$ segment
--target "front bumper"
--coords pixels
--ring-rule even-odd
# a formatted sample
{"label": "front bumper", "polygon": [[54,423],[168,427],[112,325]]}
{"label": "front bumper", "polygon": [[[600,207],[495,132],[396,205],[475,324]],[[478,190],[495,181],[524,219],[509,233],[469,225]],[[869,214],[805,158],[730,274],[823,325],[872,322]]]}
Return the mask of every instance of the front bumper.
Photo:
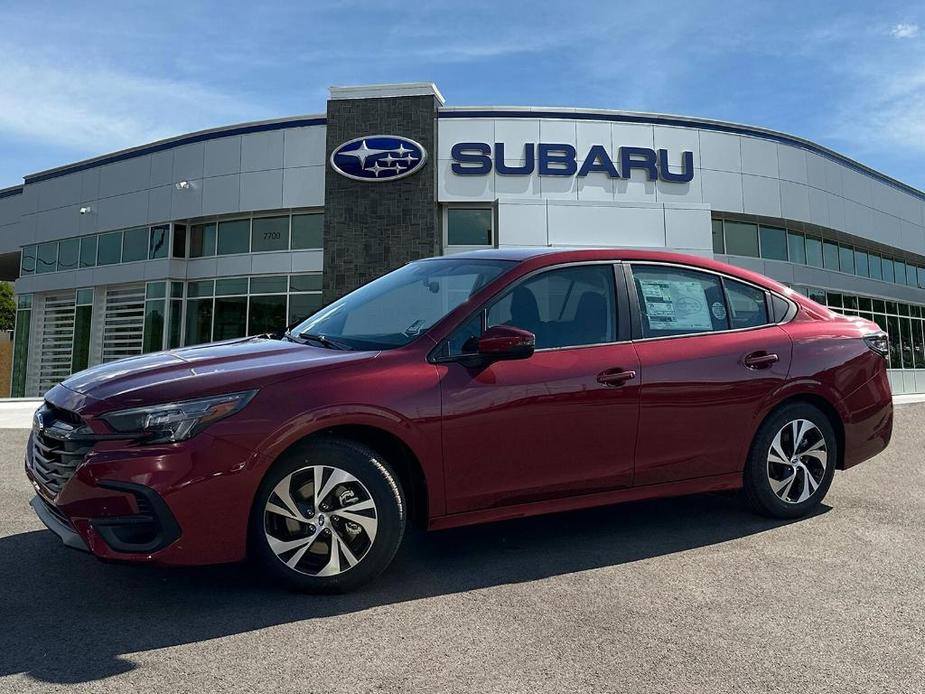
{"label": "front bumper", "polygon": [[25,470],[38,495],[31,505],[41,520],[67,546],[88,551],[102,559],[170,565],[194,565],[237,561],[245,557],[248,517],[256,484],[247,466],[251,453],[236,445],[204,433],[180,444],[141,446],[121,442],[105,442],[96,445],[57,494],[46,487],[32,469],[32,437],[25,456]]}
{"label": "front bumper", "polygon": [[82,551],[89,552],[89,547],[66,519],[58,514],[55,508],[37,494],[30,503],[37,516],[47,528],[60,538],[65,546]]}

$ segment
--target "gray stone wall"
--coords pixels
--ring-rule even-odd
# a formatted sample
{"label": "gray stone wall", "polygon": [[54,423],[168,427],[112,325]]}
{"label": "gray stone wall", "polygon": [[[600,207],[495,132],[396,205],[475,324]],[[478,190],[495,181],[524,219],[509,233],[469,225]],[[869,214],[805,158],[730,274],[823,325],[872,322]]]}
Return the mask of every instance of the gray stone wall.
{"label": "gray stone wall", "polygon": [[358,136],[381,134],[407,137],[420,143],[428,153],[428,162],[418,173],[403,179],[376,183],[352,180],[337,173],[328,166],[325,178],[324,260],[324,301],[328,302],[377,277],[410,261],[439,254],[443,245],[436,196],[435,156],[436,152],[435,112],[438,104],[434,96],[409,96],[395,98],[333,99],[328,102],[327,123],[327,158],[341,144]]}

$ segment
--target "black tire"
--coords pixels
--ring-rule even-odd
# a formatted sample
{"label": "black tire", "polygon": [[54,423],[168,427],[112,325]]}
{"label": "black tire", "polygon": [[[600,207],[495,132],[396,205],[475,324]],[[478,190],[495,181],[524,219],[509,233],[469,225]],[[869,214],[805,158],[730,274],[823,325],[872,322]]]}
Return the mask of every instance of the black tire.
{"label": "black tire", "polygon": [[[832,482],[838,457],[838,443],[833,426],[827,415],[813,405],[798,402],[782,406],[767,417],[756,433],[744,471],[743,495],[748,505],[758,513],[775,518],[790,519],[802,517],[814,511],[824,498]],[[796,456],[804,463],[803,468],[775,462],[780,456],[776,454],[771,462],[772,445],[779,431],[783,433],[780,450],[793,459],[791,454],[818,444],[820,439],[824,440],[826,459],[824,470],[820,469],[817,455]],[[807,420],[817,429],[819,436],[810,429],[796,452],[787,449],[793,438],[792,421]],[[772,487],[771,475],[784,488],[779,490],[787,499],[781,497]],[[801,501],[803,486],[808,484],[810,495]],[[794,478],[792,487],[786,484],[792,470]],[[805,481],[807,474],[813,475],[809,482]]]}
{"label": "black tire", "polygon": [[[270,468],[258,489],[250,517],[250,548],[252,556],[266,572],[299,590],[312,593],[337,593],[352,590],[374,579],[391,563],[404,535],[406,520],[406,506],[400,483],[386,462],[371,449],[357,442],[335,438],[324,438],[290,451]],[[337,516],[340,504],[335,490],[350,488],[344,511],[358,499],[371,499],[375,507],[373,512],[377,523],[372,543],[366,533],[366,526],[354,537],[345,532],[344,517]],[[334,473],[327,468],[335,468],[352,476],[360,485],[347,481],[344,486],[335,485],[315,510],[303,491],[312,477],[316,466],[323,466],[322,489]],[[308,526],[294,518],[283,518],[266,510],[268,501],[279,507],[281,499],[274,490],[289,476],[294,474],[285,488],[294,489],[291,499],[296,502],[301,516],[314,522]],[[269,532],[278,540],[290,541],[288,537],[280,538],[279,534],[294,532],[297,539],[304,535],[317,538],[300,558],[295,558],[296,551],[278,556],[270,546]],[[329,562],[337,562],[341,572],[331,575],[314,575],[313,567],[304,565],[325,562],[324,548]],[[345,539],[360,542],[362,553],[355,557]],[[296,562],[297,568],[291,568],[283,559]],[[347,557],[359,560],[351,566]],[[337,539],[330,536],[340,528]],[[352,501],[348,499],[356,491]],[[328,510],[324,510],[326,499]]]}

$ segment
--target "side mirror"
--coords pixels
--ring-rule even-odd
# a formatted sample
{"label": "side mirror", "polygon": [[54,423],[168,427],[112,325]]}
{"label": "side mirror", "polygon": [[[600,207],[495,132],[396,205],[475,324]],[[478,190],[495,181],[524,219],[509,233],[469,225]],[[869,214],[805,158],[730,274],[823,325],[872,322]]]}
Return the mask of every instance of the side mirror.
{"label": "side mirror", "polygon": [[535,351],[535,335],[529,331],[514,327],[503,325],[498,325],[487,329],[478,340],[478,355],[486,362],[501,360],[528,359]]}

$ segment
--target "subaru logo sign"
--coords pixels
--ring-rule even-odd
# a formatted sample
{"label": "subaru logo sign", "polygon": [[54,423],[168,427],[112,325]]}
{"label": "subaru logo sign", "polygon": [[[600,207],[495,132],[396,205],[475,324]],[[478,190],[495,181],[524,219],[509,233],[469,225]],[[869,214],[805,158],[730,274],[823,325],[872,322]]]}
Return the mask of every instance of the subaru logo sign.
{"label": "subaru logo sign", "polygon": [[407,177],[419,170],[425,164],[427,157],[426,150],[418,143],[407,138],[389,135],[373,135],[353,139],[337,147],[330,156],[331,166],[339,173],[351,179],[374,182],[392,180]]}

